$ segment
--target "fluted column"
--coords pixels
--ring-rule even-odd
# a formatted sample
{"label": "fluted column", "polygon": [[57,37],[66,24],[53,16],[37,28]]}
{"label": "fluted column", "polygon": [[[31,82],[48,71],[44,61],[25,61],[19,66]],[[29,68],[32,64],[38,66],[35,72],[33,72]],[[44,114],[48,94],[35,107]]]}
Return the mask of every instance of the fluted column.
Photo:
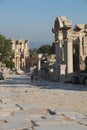
{"label": "fluted column", "polygon": [[67,38],[66,40],[65,38],[64,49],[64,63],[66,64],[67,68],[67,74],[74,72],[73,71],[73,45],[72,47],[73,43],[72,45],[72,39],[71,38]]}
{"label": "fluted column", "polygon": [[58,43],[59,49],[59,53],[58,51],[59,55],[58,53],[59,57],[59,64],[62,64],[62,40],[59,40],[59,45]]}
{"label": "fluted column", "polygon": [[60,75],[59,70],[59,66],[62,62],[62,40],[59,40],[55,42],[55,49],[56,57],[55,70],[55,78],[53,79],[58,80],[59,80]]}

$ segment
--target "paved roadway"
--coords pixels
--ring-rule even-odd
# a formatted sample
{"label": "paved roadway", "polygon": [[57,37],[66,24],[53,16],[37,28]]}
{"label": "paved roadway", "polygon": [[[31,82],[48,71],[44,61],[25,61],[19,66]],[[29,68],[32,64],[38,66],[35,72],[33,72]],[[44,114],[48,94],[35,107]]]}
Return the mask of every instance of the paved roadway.
{"label": "paved roadway", "polygon": [[[72,130],[87,130],[87,105],[86,101],[87,97],[87,87],[85,86],[80,85],[62,84],[54,82],[51,82],[40,79],[36,81],[31,82],[30,79],[29,75],[11,75],[4,81],[0,81],[0,130],[59,130],[67,130],[71,129]],[[72,96],[76,98],[76,100],[73,100]],[[76,94],[75,95],[75,96],[72,95]],[[68,98],[70,97],[71,99]],[[65,103],[64,101],[65,98]]]}

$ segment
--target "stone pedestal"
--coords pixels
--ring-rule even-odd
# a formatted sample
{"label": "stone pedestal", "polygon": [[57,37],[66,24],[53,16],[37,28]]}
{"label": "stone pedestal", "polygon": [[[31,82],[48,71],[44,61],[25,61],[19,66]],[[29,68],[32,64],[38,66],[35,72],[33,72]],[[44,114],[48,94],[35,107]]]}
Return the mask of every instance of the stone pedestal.
{"label": "stone pedestal", "polygon": [[61,64],[58,66],[59,72],[59,80],[60,82],[64,82],[66,78],[66,65],[65,64]]}

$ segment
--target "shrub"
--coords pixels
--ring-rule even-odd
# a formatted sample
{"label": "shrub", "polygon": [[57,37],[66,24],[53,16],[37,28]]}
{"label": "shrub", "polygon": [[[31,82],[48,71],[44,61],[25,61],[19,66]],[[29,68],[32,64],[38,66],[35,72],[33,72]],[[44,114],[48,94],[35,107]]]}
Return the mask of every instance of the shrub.
{"label": "shrub", "polygon": [[4,62],[6,65],[6,67],[11,69],[15,67],[15,66],[14,62],[9,60],[5,60]]}

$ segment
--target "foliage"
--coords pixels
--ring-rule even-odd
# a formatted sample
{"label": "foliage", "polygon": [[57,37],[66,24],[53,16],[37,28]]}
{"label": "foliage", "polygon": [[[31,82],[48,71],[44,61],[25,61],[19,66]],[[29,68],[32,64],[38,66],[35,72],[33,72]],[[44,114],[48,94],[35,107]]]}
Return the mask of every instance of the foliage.
{"label": "foliage", "polygon": [[53,46],[46,44],[44,45],[43,45],[37,49],[36,48],[32,49],[29,50],[30,55],[29,60],[29,66],[32,67],[32,66],[37,65],[37,53],[39,53],[43,54],[43,56],[41,60],[41,64],[42,64],[47,61],[47,55],[50,54],[54,54],[55,52],[55,46],[51,45]]}
{"label": "foliage", "polygon": [[37,53],[37,49],[35,47],[34,49],[30,49],[29,51],[30,55],[33,55]]}
{"label": "foliage", "polygon": [[11,48],[10,40],[5,38],[6,37],[1,34],[0,35],[0,61],[4,61],[5,59],[9,59],[9,57],[10,57],[12,53]]}
{"label": "foliage", "polygon": [[32,67],[37,64],[37,55],[35,54],[31,55],[30,54],[29,61],[29,66]]}
{"label": "foliage", "polygon": [[55,54],[55,46],[53,44],[52,46],[47,44],[46,45],[42,45],[37,51],[37,53],[39,53],[46,54],[44,53],[51,54]]}
{"label": "foliage", "polygon": [[11,61],[7,59],[7,61],[6,59],[3,63],[7,65],[5,66],[11,69],[15,67],[15,63],[14,65],[13,61]]}
{"label": "foliage", "polygon": [[49,54],[49,50],[50,52],[51,45],[49,45],[45,44],[47,45],[43,45],[36,51],[39,53],[45,54],[45,53]]}
{"label": "foliage", "polygon": [[53,44],[50,49],[49,54],[55,54],[55,45]]}
{"label": "foliage", "polygon": [[11,43],[10,45],[10,40],[5,38],[5,35],[4,37],[1,33],[0,36],[0,61],[5,64],[7,65],[5,66],[11,68],[11,69],[15,66],[13,62],[11,61],[10,60],[12,54]]}

